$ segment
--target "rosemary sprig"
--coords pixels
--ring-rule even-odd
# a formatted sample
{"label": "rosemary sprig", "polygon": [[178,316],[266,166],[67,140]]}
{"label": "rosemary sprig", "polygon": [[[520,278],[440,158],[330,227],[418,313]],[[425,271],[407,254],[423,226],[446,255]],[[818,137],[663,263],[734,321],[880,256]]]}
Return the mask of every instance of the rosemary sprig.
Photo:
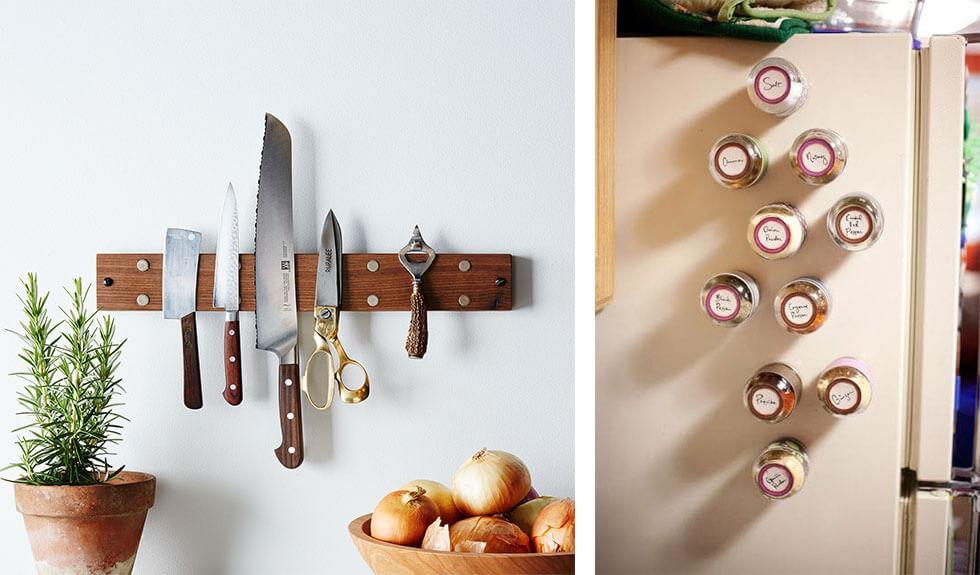
{"label": "rosemary sprig", "polygon": [[85,485],[108,481],[124,468],[112,469],[108,461],[112,449],[120,440],[121,423],[127,419],[114,411],[120,404],[113,399],[123,390],[116,374],[124,341],[117,341],[114,321],[108,316],[98,317],[85,308],[90,288],[84,287],[80,278],[74,280],[72,290],[65,289],[71,304],[61,310],[64,319],[55,323],[47,313],[49,293],[39,294],[36,274],[30,274],[22,282],[23,294],[18,296],[22,304],[25,318],[20,324],[20,331],[10,331],[19,337],[24,346],[18,356],[26,366],[25,371],[12,374],[24,383],[17,400],[23,409],[17,414],[26,416],[31,420],[15,430],[20,458],[3,469],[18,469],[22,475],[12,481],[38,485]]}

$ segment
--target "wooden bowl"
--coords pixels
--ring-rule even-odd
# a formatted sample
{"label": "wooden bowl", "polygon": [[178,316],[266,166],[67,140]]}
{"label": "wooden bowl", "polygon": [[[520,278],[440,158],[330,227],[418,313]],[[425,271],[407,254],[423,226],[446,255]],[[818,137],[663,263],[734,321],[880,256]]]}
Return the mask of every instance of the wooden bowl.
{"label": "wooden bowl", "polygon": [[350,535],[361,556],[376,575],[527,575],[574,574],[574,553],[557,553],[553,554],[527,553],[510,554],[502,553],[465,553],[432,551],[392,544],[375,539],[370,536],[370,514],[357,518],[349,524]]}

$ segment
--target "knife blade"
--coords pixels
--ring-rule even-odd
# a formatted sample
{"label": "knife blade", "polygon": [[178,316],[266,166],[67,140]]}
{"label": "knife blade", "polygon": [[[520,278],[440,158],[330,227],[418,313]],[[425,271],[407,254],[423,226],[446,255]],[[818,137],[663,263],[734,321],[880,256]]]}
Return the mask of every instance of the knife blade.
{"label": "knife blade", "polygon": [[198,263],[200,251],[201,234],[197,231],[174,228],[169,228],[166,233],[163,284],[164,296],[163,309],[165,319],[180,319],[181,325],[183,360],[183,393],[185,406],[191,409],[202,408],[201,379],[198,352],[196,317],[196,292]]}
{"label": "knife blade", "polygon": [[275,116],[266,113],[258,192],[255,242],[256,348],[276,353],[280,363],[278,381],[280,422],[282,437],[281,445],[274,451],[277,457],[286,468],[297,468],[302,462],[304,457],[298,362],[296,350],[298,325],[296,298],[292,206],[291,158],[291,137],[285,126]]}
{"label": "knife blade", "polygon": [[239,284],[240,263],[239,258],[239,234],[237,200],[233,186],[229,182],[226,194],[219,231],[216,253],[214,276],[213,307],[225,309],[224,344],[225,388],[222,396],[230,405],[239,405],[243,399],[240,342],[239,309],[240,305]]}
{"label": "knife blade", "polygon": [[342,286],[342,240],[341,229],[336,220],[333,211],[329,210],[321,229],[320,250],[318,261],[315,300],[315,306],[322,306],[339,307],[340,301],[340,286]]}

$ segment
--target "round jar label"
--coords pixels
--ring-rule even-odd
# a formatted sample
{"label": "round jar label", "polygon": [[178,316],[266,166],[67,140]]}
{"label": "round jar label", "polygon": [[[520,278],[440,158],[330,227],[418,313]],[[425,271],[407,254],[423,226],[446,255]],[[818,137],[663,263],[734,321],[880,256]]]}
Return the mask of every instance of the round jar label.
{"label": "round jar label", "polygon": [[706,298],[706,310],[710,317],[719,321],[729,321],[737,316],[741,307],[741,302],[739,294],[731,287],[726,285],[720,285],[712,287]]}
{"label": "round jar label", "polygon": [[867,239],[871,234],[873,230],[873,224],[871,216],[864,208],[853,206],[843,210],[838,214],[835,227],[839,238],[845,242],[856,244],[860,243]]}
{"label": "round jar label", "polygon": [[769,104],[778,104],[784,100],[789,96],[791,85],[791,80],[789,74],[783,69],[777,66],[771,66],[761,69],[756,76],[754,84],[755,93],[760,99]]}
{"label": "round jar label", "polygon": [[751,390],[750,405],[753,412],[757,415],[763,417],[770,417],[779,412],[782,404],[782,399],[776,390],[769,386],[760,386]]}
{"label": "round jar label", "polygon": [[762,491],[768,495],[778,497],[785,495],[792,489],[794,480],[792,474],[788,468],[784,465],[776,463],[768,463],[760,471],[758,477],[758,484]]}
{"label": "round jar label", "polygon": [[804,142],[800,147],[797,153],[797,163],[806,175],[812,177],[820,177],[826,175],[832,170],[836,160],[836,155],[831,145],[826,141],[820,138],[812,138]]}
{"label": "round jar label", "polygon": [[852,412],[857,408],[861,401],[861,393],[860,389],[852,380],[843,378],[835,380],[828,386],[827,393],[827,398],[833,411],[844,414]]}
{"label": "round jar label", "polygon": [[784,320],[793,327],[807,327],[814,321],[816,313],[816,307],[815,303],[811,297],[805,294],[799,293],[795,293],[784,299],[782,305],[782,315]]}
{"label": "round jar label", "polygon": [[750,165],[750,156],[747,150],[743,145],[735,143],[728,143],[719,148],[715,156],[715,165],[717,172],[725,178],[734,180],[743,176],[749,171]]}
{"label": "round jar label", "polygon": [[763,219],[756,225],[754,232],[754,238],[756,247],[765,253],[770,254],[774,254],[782,252],[787,248],[790,243],[791,237],[791,231],[786,222],[779,218],[770,216]]}

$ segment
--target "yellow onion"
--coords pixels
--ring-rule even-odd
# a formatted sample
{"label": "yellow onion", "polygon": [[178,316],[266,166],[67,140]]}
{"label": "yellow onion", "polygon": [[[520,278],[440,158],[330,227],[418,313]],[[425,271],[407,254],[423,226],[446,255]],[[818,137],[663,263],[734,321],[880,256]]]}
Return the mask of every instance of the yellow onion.
{"label": "yellow onion", "polygon": [[574,552],[575,512],[573,499],[559,499],[550,503],[541,509],[533,523],[531,535],[535,551],[541,553]]}
{"label": "yellow onion", "polygon": [[466,516],[490,515],[509,511],[527,495],[531,488],[531,479],[528,469],[520,459],[509,453],[502,451],[492,451],[485,448],[480,450],[459,467],[452,477],[452,496],[457,508]]}
{"label": "yellow onion", "polygon": [[400,489],[405,490],[412,490],[418,487],[422,487],[425,491],[426,496],[433,500],[439,509],[441,520],[450,524],[457,521],[461,518],[461,514],[454,503],[450,489],[443,484],[435,481],[427,480],[417,480],[408,483]]}
{"label": "yellow onion", "polygon": [[422,549],[437,551],[451,551],[450,534],[449,523],[443,525],[441,519],[436,519],[426,530],[421,546]]}
{"label": "yellow onion", "polygon": [[530,551],[530,542],[527,534],[515,525],[501,518],[481,516],[464,519],[450,526],[449,530],[452,550],[458,552],[495,553],[525,553]]}
{"label": "yellow onion", "polygon": [[530,536],[532,532],[532,526],[540,511],[551,502],[556,500],[556,498],[546,496],[537,498],[517,506],[508,515],[508,519]]}
{"label": "yellow onion", "polygon": [[396,544],[418,547],[422,541],[428,526],[439,517],[439,507],[427,496],[423,488],[420,487],[412,491],[402,490],[391,492],[380,501],[375,509],[370,522],[371,536],[376,539]]}

